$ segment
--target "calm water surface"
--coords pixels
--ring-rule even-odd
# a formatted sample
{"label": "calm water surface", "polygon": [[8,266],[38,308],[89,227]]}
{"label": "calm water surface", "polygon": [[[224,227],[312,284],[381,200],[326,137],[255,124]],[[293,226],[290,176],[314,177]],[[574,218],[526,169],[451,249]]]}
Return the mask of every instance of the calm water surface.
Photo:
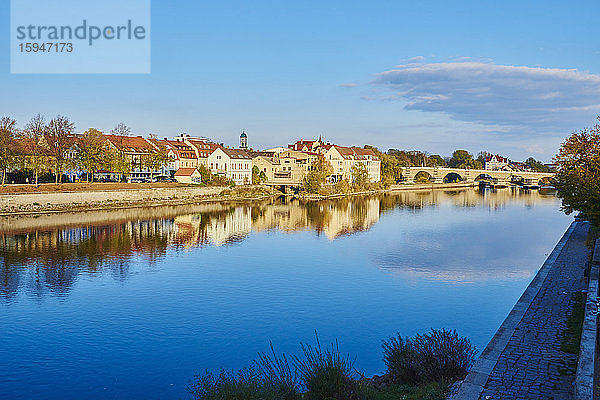
{"label": "calm water surface", "polygon": [[397,332],[408,336],[434,328],[454,328],[471,339],[481,351],[573,219],[559,212],[559,200],[550,193],[526,192],[511,189],[483,192],[468,189],[462,191],[410,192],[383,196],[305,204],[280,201],[255,205],[207,205],[0,219],[0,398],[36,399],[187,399],[185,387],[196,371],[246,367],[272,340],[279,351],[298,354],[300,342],[312,342],[317,329],[322,343],[338,338],[342,349],[356,358],[356,368],[367,374],[382,373],[381,340]]}

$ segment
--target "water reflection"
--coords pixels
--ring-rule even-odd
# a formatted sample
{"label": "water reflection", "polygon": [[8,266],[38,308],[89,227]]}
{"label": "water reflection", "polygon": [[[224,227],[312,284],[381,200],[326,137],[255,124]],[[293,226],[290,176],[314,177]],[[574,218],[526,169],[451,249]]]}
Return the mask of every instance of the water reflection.
{"label": "water reflection", "polygon": [[[211,204],[107,211],[27,217],[9,217],[0,220],[0,297],[8,301],[23,291],[34,297],[41,297],[48,293],[66,295],[81,275],[94,276],[107,274],[120,281],[126,280],[131,273],[130,268],[132,258],[139,258],[146,269],[153,269],[168,251],[183,251],[201,246],[226,246],[245,240],[253,232],[265,232],[276,230],[287,233],[310,231],[331,240],[370,229],[384,214],[399,209],[418,210],[443,204],[458,207],[484,207],[492,211],[500,210],[510,202],[518,202],[530,206],[545,202],[557,202],[553,194],[508,189],[492,192],[467,189],[451,191],[409,191],[370,197],[347,198],[317,202],[300,202],[296,200],[280,200],[249,205],[231,204]],[[445,249],[430,252],[431,258],[420,260],[423,266],[416,265],[414,260],[404,260],[402,254],[395,254],[393,250],[378,259],[381,268],[387,268],[407,277],[433,275],[443,280],[451,280],[457,272],[453,265],[460,265],[460,258],[445,261],[446,270],[432,270],[431,266],[439,263],[441,253],[452,254]],[[456,248],[456,254],[473,249],[469,244],[454,242],[450,239],[443,241],[425,241],[429,243],[443,243]]]}

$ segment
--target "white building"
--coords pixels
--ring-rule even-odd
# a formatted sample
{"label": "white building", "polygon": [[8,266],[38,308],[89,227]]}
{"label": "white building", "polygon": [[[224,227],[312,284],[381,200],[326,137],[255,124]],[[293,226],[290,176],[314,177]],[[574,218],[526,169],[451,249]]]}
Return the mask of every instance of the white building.
{"label": "white building", "polygon": [[484,169],[487,170],[502,170],[509,165],[510,161],[509,159],[496,154],[497,155],[491,155],[486,157],[485,162]]}
{"label": "white building", "polygon": [[224,176],[228,179],[236,183],[236,185],[251,184],[252,182],[252,158],[246,151],[238,149],[231,149],[222,147],[218,147],[209,155],[207,161],[208,167],[212,174]]}
{"label": "white building", "polygon": [[381,163],[378,157],[372,150],[355,147],[348,147],[333,145],[324,145],[319,150],[323,149],[325,158],[331,165],[333,169],[333,173],[330,178],[333,183],[345,179],[352,182],[352,167],[360,163],[364,165],[368,172],[370,182],[377,182],[381,180],[380,171],[380,167]]}

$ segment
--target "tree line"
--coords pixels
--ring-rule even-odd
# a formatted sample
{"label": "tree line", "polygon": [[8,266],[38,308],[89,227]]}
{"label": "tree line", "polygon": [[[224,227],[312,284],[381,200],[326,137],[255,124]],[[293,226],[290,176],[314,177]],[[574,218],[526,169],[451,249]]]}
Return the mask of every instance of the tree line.
{"label": "tree line", "polygon": [[[151,173],[167,165],[171,160],[168,155],[168,148],[156,141],[152,151],[138,159],[125,152],[110,146],[102,132],[91,127],[82,134],[76,134],[75,125],[68,117],[59,115],[47,121],[43,115],[37,114],[28,121],[22,128],[18,127],[16,120],[10,117],[0,117],[0,168],[2,172],[2,185],[5,185],[8,171],[19,171],[34,183],[39,185],[39,178],[42,173],[53,173],[56,184],[61,183],[63,175],[68,170],[84,171],[86,181],[94,180],[94,173],[104,169],[118,174],[121,181],[135,168],[147,168]],[[131,133],[131,129],[121,121],[110,133],[121,139],[121,146]]]}

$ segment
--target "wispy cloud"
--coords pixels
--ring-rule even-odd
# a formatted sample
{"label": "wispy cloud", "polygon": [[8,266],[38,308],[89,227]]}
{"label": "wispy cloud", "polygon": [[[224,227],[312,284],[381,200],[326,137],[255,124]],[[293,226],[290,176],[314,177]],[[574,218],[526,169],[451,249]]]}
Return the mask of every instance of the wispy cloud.
{"label": "wispy cloud", "polygon": [[555,133],[561,130],[588,124],[600,110],[600,75],[569,69],[500,65],[489,62],[455,60],[450,62],[429,63],[419,62],[408,62],[391,70],[379,73],[371,83],[377,86],[393,90],[396,96],[407,103],[403,106],[409,110],[444,113],[459,121],[475,122],[490,125],[510,126],[512,134],[521,133],[529,137],[551,130]]}

